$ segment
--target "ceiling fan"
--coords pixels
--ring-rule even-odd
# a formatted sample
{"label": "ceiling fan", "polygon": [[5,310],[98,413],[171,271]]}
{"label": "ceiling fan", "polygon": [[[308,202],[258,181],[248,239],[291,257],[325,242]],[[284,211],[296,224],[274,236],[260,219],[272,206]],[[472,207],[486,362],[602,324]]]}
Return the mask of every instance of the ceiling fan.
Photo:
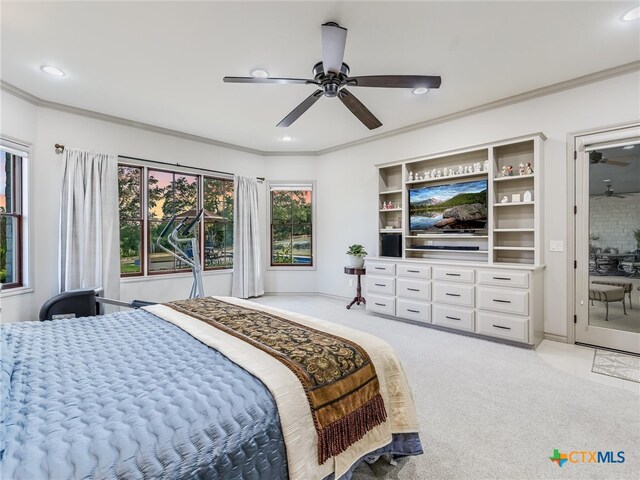
{"label": "ceiling fan", "polygon": [[615,159],[610,159],[604,158],[602,153],[594,150],[589,153],[589,158],[590,164],[606,164],[618,166],[627,166],[631,163],[623,160],[633,160],[633,157],[629,156],[622,157],[618,157]]}
{"label": "ceiling fan", "polygon": [[612,184],[607,184],[607,187],[606,191],[602,194],[592,196],[595,198],[600,198],[604,197],[609,198],[609,197],[618,198],[622,198],[622,199],[626,198],[625,196],[618,194],[616,194],[612,188]]}
{"label": "ceiling fan", "polygon": [[227,76],[222,80],[228,83],[246,83],[263,84],[267,83],[315,85],[319,88],[295,108],[282,120],[278,123],[277,127],[288,127],[295,121],[323,96],[330,97],[338,97],[347,108],[370,130],[380,127],[382,123],[345,87],[422,88],[428,89],[439,88],[441,84],[441,76],[403,75],[389,75],[349,77],[350,68],[343,61],[347,33],[347,29],[334,22],[329,22],[322,25],[322,61],[315,64],[313,68],[314,79],[280,78],[232,77]]}

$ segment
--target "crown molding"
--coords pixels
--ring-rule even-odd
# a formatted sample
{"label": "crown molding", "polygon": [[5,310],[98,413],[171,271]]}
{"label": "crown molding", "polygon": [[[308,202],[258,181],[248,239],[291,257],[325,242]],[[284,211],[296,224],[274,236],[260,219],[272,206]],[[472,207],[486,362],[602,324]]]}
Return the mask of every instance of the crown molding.
{"label": "crown molding", "polygon": [[428,120],[372,136],[315,151],[265,151],[225,142],[176,130],[63,104],[42,99],[3,80],[0,80],[0,89],[36,106],[74,114],[170,136],[261,156],[273,157],[278,156],[318,156],[388,138],[455,120],[460,118],[546,96],[615,77],[635,72],[640,71],[640,60],[547,86]]}

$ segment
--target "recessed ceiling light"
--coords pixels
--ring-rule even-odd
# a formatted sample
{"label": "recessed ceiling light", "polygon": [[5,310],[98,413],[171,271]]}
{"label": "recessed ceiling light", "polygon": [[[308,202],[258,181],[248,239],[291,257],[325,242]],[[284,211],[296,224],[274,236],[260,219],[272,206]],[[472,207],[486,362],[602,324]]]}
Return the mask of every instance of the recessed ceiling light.
{"label": "recessed ceiling light", "polygon": [[428,88],[424,87],[419,87],[414,89],[413,88],[412,93],[415,95],[419,95],[427,93],[429,90]]}
{"label": "recessed ceiling light", "polygon": [[603,180],[603,182],[611,182],[611,180],[610,179],[607,179]]}
{"label": "recessed ceiling light", "polygon": [[284,136],[280,139],[284,142],[288,142],[292,141],[292,137],[288,136]]}
{"label": "recessed ceiling light", "polygon": [[256,78],[266,78],[268,77],[268,73],[266,70],[262,69],[255,69],[251,71],[251,76],[255,77]]}
{"label": "recessed ceiling light", "polygon": [[632,21],[640,19],[640,6],[638,6],[628,11],[622,18],[623,21]]}
{"label": "recessed ceiling light", "polygon": [[628,145],[623,147],[621,147],[625,150],[629,150],[634,148],[636,146],[634,145]]}
{"label": "recessed ceiling light", "polygon": [[56,67],[45,65],[40,67],[42,71],[50,75],[60,77],[65,76],[65,72],[60,69]]}

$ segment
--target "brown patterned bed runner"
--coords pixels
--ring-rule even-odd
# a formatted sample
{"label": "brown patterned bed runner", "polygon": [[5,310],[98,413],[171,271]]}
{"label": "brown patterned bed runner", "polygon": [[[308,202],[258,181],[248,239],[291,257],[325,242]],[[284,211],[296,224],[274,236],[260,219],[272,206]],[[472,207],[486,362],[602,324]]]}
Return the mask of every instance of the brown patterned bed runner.
{"label": "brown patterned bed runner", "polygon": [[307,396],[318,437],[318,462],[323,464],[331,457],[339,454],[363,437],[369,430],[385,421],[387,416],[383,400],[379,391],[379,382],[373,365],[364,349],[355,343],[340,337],[317,330],[269,313],[235,305],[212,298],[197,299],[169,302],[166,306],[195,318],[236,337],[273,356],[293,372],[301,383]]}

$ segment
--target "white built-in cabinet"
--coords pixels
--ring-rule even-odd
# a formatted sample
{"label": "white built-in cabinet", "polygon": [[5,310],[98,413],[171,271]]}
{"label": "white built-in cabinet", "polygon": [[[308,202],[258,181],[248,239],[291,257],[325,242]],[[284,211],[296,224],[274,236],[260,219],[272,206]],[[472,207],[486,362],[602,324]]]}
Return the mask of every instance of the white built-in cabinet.
{"label": "white built-in cabinet", "polygon": [[[462,149],[379,165],[378,223],[379,243],[378,256],[367,259],[366,294],[368,311],[429,325],[433,325],[535,346],[543,339],[543,235],[541,218],[543,195],[541,180],[543,168],[542,145],[546,137],[540,133]],[[487,202],[488,222],[485,230],[472,233],[417,233],[411,231],[409,219],[409,190],[414,187],[487,179]],[[381,249],[382,235],[401,235],[400,257],[383,257]],[[428,249],[424,246],[474,246],[474,250]],[[531,167],[522,175],[519,171],[519,164]],[[514,175],[503,175],[510,165]]]}
{"label": "white built-in cabinet", "polygon": [[[378,165],[379,179],[378,206],[379,218],[378,231],[381,239],[384,234],[397,234],[402,236],[401,258],[465,261],[476,263],[542,265],[542,223],[540,219],[543,197],[541,180],[543,168],[542,143],[546,138],[541,133],[413,159]],[[409,189],[429,185],[437,186],[454,182],[470,181],[486,179],[488,183],[488,223],[486,231],[475,235],[463,234],[416,234],[411,231],[409,223]],[[475,246],[478,250],[424,250],[425,245]],[[519,175],[519,164],[528,165],[533,169],[532,173]],[[513,168],[513,176],[502,176],[502,169],[509,166]],[[466,172],[467,168],[480,164],[481,171]],[[431,173],[446,172],[448,174],[433,178]],[[530,200],[525,201],[526,191],[531,196]],[[520,201],[514,201],[514,195],[520,195]],[[457,174],[461,166],[465,172]]]}

